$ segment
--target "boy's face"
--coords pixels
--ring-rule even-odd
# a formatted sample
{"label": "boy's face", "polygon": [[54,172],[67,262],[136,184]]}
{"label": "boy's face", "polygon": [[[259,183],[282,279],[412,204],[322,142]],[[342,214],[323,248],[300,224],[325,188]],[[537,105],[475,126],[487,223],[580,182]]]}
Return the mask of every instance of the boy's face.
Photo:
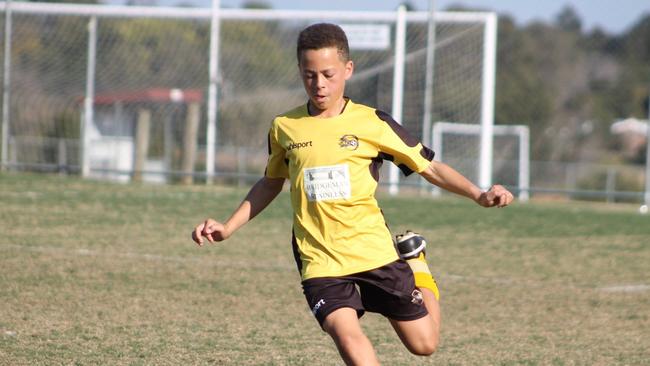
{"label": "boy's face", "polygon": [[317,109],[321,114],[338,115],[343,105],[343,98],[345,86],[345,82],[352,76],[353,69],[353,65],[352,61],[343,61],[340,57],[335,47],[329,47],[316,50],[307,50],[302,52],[299,62],[299,69],[305,90],[310,99],[311,107]]}

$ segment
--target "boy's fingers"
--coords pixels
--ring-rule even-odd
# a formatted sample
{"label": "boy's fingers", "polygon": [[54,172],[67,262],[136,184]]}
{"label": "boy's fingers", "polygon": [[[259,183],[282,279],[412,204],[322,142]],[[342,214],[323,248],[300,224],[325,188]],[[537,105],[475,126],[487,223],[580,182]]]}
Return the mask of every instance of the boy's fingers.
{"label": "boy's fingers", "polygon": [[192,233],[193,241],[200,246],[204,245],[203,244],[203,239],[194,232]]}
{"label": "boy's fingers", "polygon": [[203,241],[197,227],[192,233],[192,238],[194,242],[200,246],[201,246]]}
{"label": "boy's fingers", "polygon": [[503,207],[507,205],[507,196],[504,192],[503,194],[500,194],[498,198],[497,205],[499,207]]}
{"label": "boy's fingers", "polygon": [[493,190],[489,190],[491,191],[488,191],[486,195],[485,194],[487,206],[490,207],[494,205],[496,197],[497,198],[498,198],[494,191]]}
{"label": "boy's fingers", "polygon": [[203,234],[212,244],[215,240],[215,239],[213,235],[217,230],[218,232],[218,227],[217,223],[213,222],[210,222],[206,221],[205,225],[205,229],[203,230]]}
{"label": "boy's fingers", "polygon": [[202,234],[204,235],[209,233],[212,232],[212,226],[210,222],[208,221],[206,221],[206,222],[202,224]]}
{"label": "boy's fingers", "polygon": [[204,242],[203,238],[205,237],[210,243],[223,240],[223,233],[224,225],[211,219],[207,219],[201,224],[195,227],[194,231],[192,233],[192,239],[200,246],[202,246]]}
{"label": "boy's fingers", "polygon": [[212,227],[207,227],[203,230],[202,234],[207,238],[209,242],[213,242],[214,240],[212,236],[213,231]]}
{"label": "boy's fingers", "polygon": [[498,199],[498,207],[504,207],[508,205],[512,202],[513,198],[512,194],[506,190],[505,189],[499,194]]}
{"label": "boy's fingers", "polygon": [[511,201],[510,194],[504,187],[499,185],[491,186],[491,189],[487,192],[486,196],[486,200],[489,208],[495,206],[500,207],[504,207],[508,205]]}
{"label": "boy's fingers", "polygon": [[201,234],[204,227],[204,224],[201,224],[197,226],[196,225],[195,229],[192,234],[192,238],[198,245],[202,245],[203,240]]}
{"label": "boy's fingers", "polygon": [[488,194],[488,201],[489,199],[490,203],[494,203],[495,200],[498,199],[498,194],[494,191],[490,191]]}

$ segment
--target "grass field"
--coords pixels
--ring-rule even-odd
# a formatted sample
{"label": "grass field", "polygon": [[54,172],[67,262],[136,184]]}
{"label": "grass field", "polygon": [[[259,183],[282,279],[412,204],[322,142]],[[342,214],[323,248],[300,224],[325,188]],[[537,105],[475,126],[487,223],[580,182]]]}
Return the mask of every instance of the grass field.
{"label": "grass field", "polygon": [[[198,248],[190,242],[190,230],[204,217],[226,218],[246,192],[225,187],[120,185],[46,175],[0,174],[0,365],[100,364],[169,365],[192,364],[242,365],[341,365],[336,349],[312,317],[303,298],[290,248],[290,205],[285,192],[265,212],[224,244]],[[384,365],[649,365],[650,359],[650,217],[637,214],[635,206],[567,202],[518,204],[506,209],[484,209],[460,199],[397,198],[379,197],[392,230],[414,229],[429,237],[428,262],[441,287],[443,320],[442,339],[438,353],[428,359],[409,355],[386,320],[372,313],[361,320]]]}

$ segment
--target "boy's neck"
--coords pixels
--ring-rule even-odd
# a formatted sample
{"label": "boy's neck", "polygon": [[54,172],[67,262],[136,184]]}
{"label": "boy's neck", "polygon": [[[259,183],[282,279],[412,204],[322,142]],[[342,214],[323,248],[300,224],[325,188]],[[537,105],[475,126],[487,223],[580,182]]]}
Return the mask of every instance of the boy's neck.
{"label": "boy's neck", "polygon": [[325,110],[320,110],[316,108],[312,105],[311,101],[308,101],[307,106],[307,111],[310,116],[316,118],[331,118],[339,115],[343,113],[348,102],[350,98],[344,97],[336,103],[336,105],[329,109]]}

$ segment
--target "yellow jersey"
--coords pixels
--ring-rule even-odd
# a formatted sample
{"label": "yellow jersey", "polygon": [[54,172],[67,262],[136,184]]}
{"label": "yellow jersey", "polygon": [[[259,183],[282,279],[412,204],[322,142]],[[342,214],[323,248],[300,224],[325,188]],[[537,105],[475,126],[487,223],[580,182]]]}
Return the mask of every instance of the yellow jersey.
{"label": "yellow jersey", "polygon": [[290,191],[293,210],[293,250],[302,279],[348,275],[380,267],[398,259],[391,235],[374,195],[378,185],[379,171],[383,160],[393,161],[406,175],[426,169],[433,158],[434,153],[408,134],[405,129],[384,112],[348,100],[340,115],[330,118],[317,118],[309,116],[307,103],[277,117],[273,121],[268,137],[269,155],[265,176],[272,178],[287,178],[290,182]]}

